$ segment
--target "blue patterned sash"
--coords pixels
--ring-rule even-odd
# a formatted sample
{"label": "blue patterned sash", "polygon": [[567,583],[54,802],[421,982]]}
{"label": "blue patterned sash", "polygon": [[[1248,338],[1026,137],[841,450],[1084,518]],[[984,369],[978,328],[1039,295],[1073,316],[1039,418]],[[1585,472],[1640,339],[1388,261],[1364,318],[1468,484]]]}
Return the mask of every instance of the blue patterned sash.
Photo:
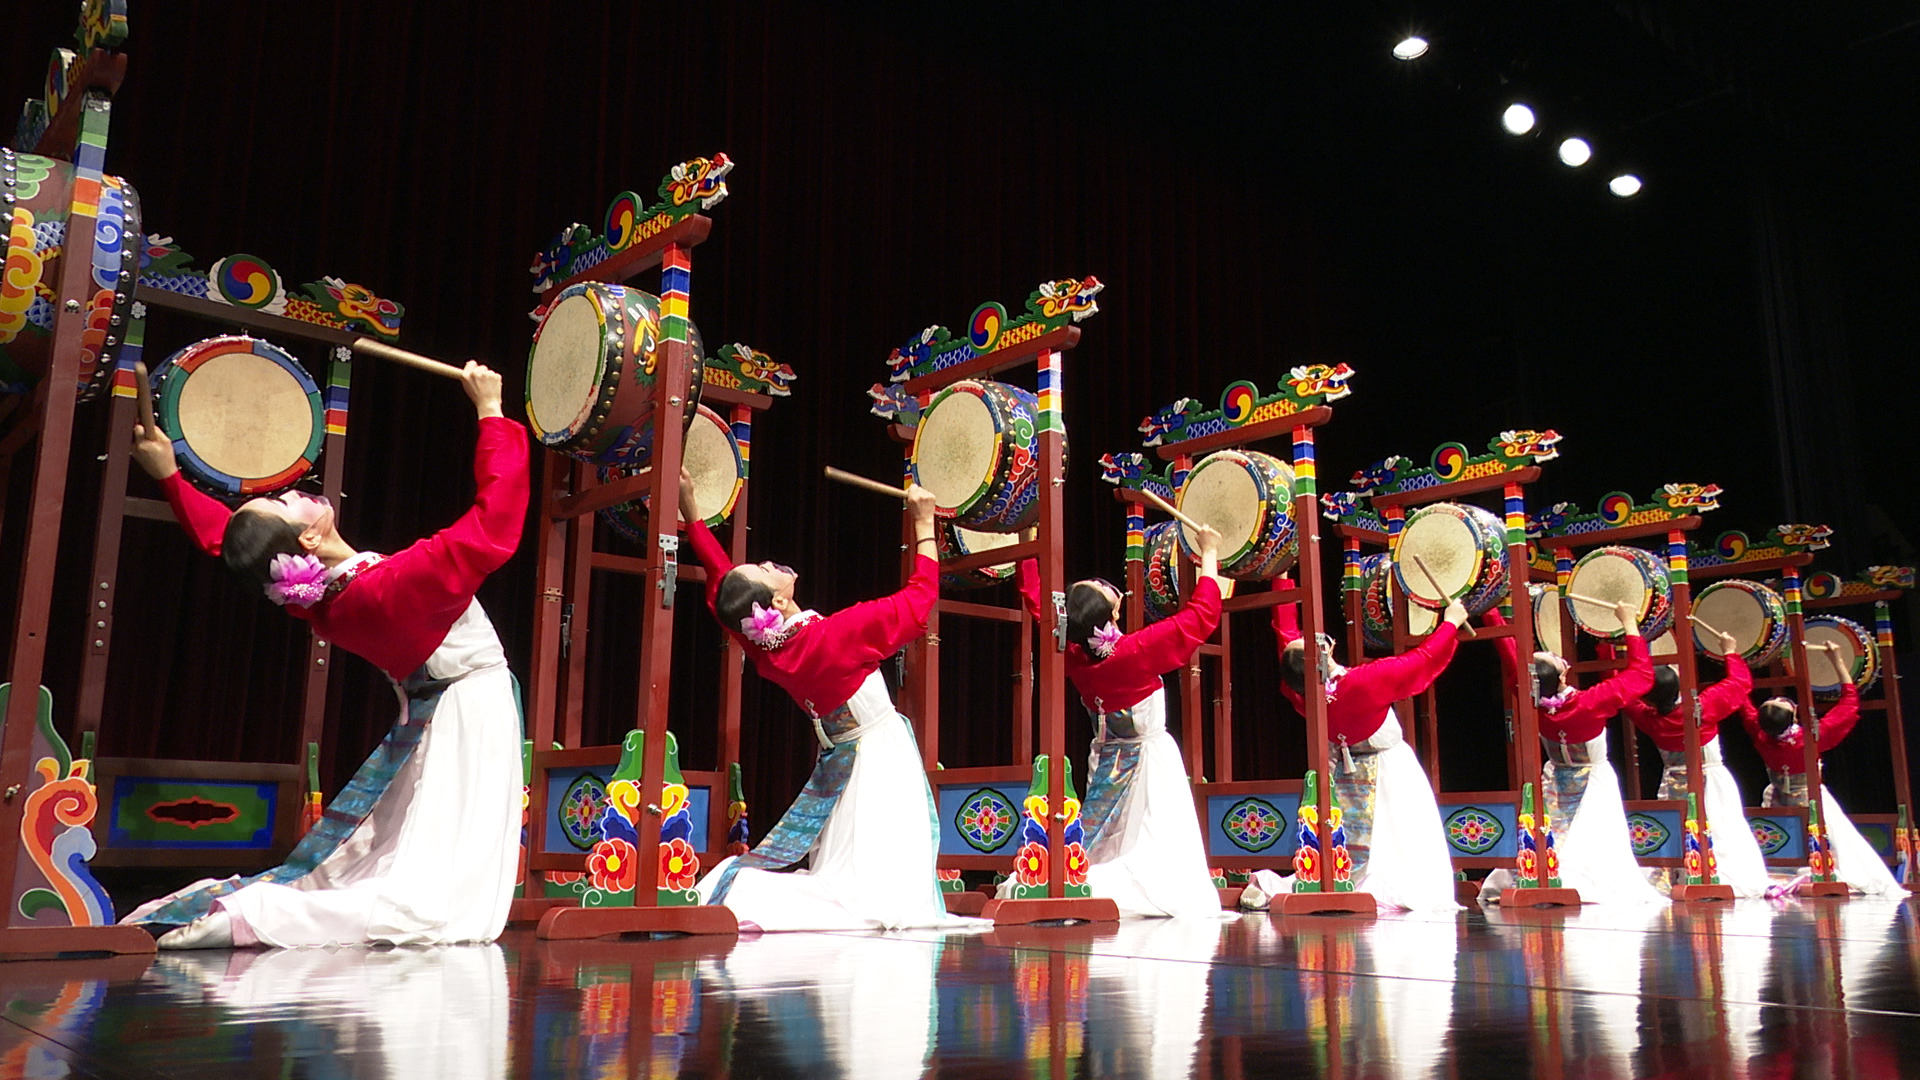
{"label": "blue patterned sash", "polygon": [[[1105,740],[1095,742],[1089,770],[1087,795],[1081,807],[1081,822],[1085,838],[1085,847],[1090,852],[1096,851],[1135,777],[1142,749],[1139,742]],[[1106,713],[1107,732],[1117,734],[1116,728],[1130,732],[1134,730],[1130,711]]]}
{"label": "blue patterned sash", "polygon": [[1591,766],[1551,763],[1548,767],[1551,771],[1551,783],[1543,783],[1543,797],[1551,831],[1556,839],[1563,838],[1581,806],[1591,775]]}
{"label": "blue patterned sash", "polygon": [[1379,764],[1379,752],[1351,753],[1330,757],[1329,770],[1333,789],[1341,809],[1341,822],[1346,838],[1346,846],[1352,863],[1351,874],[1356,881],[1367,866],[1370,854],[1370,839],[1376,810]]}
{"label": "blue patterned sash", "polygon": [[[794,865],[809,854],[848,783],[860,742],[856,739],[822,751],[801,794],[757,846],[748,853],[735,858],[725,867],[707,902],[713,905],[723,904],[739,870],[745,868],[780,870]],[[830,736],[845,734],[859,726],[848,705],[843,705],[818,721],[821,730]]]}
{"label": "blue patterned sash", "polygon": [[250,877],[218,882],[180,896],[131,923],[155,928],[184,925],[211,912],[215,901],[254,883],[291,884],[308,875],[345,842],[370,814],[417,745],[444,692],[455,680],[429,680],[424,666],[399,685],[406,698],[406,716],[385,737],[344,788],[326,808],[321,819],[294,848],[285,863]]}

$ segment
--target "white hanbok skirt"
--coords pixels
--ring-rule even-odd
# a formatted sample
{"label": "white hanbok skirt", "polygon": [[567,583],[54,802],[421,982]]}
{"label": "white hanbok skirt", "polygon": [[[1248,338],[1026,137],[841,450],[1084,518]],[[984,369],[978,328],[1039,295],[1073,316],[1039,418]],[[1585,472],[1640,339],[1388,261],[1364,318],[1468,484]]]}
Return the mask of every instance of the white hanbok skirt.
{"label": "white hanbok skirt", "polygon": [[[931,793],[911,726],[895,709],[877,669],[847,703],[860,725],[840,741],[857,740],[856,756],[845,786],[813,845],[807,870],[772,870],[748,867],[737,870],[723,903],[741,920],[767,931],[882,929],[992,925],[987,921],[949,915],[938,891],[936,876],[938,837]],[[701,904],[707,902],[733,858],[718,862],[697,886]]]}
{"label": "white hanbok skirt", "polygon": [[[360,826],[309,873],[288,884],[258,882],[219,898],[216,907],[242,919],[260,944],[276,947],[385,944],[418,945],[493,941],[505,927],[514,889],[521,833],[522,730],[510,675],[495,630],[477,601],[473,601],[424,665],[431,678],[456,680],[445,689],[417,745]],[[179,896],[215,883],[210,878],[143,906],[122,920],[131,921]]]}
{"label": "white hanbok skirt", "polygon": [[[1713,737],[1701,745],[1706,811],[1720,883],[1731,887],[1739,899],[1762,898],[1771,881],[1763,856],[1747,822],[1744,804],[1736,781],[1724,764],[1719,737]],[[1684,798],[1684,766],[1678,770],[1679,786],[1673,786],[1675,770],[1670,767],[1663,776],[1660,798]]]}
{"label": "white hanbok skirt", "polygon": [[[1583,903],[1661,903],[1665,900],[1649,881],[1633,853],[1619,780],[1608,759],[1605,732],[1584,745],[1588,761],[1585,787],[1577,811],[1562,829],[1558,820],[1553,821],[1562,885],[1578,890]],[[1543,793],[1554,789],[1556,765],[1550,760],[1543,765],[1541,784]]]}
{"label": "white hanbok skirt", "polygon": [[[1376,777],[1367,861],[1355,881],[1355,890],[1373,895],[1377,907],[1448,914],[1458,910],[1451,853],[1431,783],[1390,708],[1382,727],[1361,746],[1349,749],[1356,757],[1364,753],[1375,753]],[[1267,869],[1253,874],[1254,884],[1271,896],[1291,891],[1294,879]],[[1328,775],[1345,766],[1337,754],[1328,762]],[[1365,808],[1342,805],[1342,814],[1349,817]]]}
{"label": "white hanbok skirt", "polygon": [[[1823,821],[1834,858],[1836,875],[1854,891],[1876,897],[1905,897],[1909,893],[1895,878],[1885,863],[1852,823],[1831,791],[1822,784]],[[1763,797],[1763,805],[1780,805],[1774,784],[1769,783]],[[1804,805],[1804,801],[1785,805]]]}

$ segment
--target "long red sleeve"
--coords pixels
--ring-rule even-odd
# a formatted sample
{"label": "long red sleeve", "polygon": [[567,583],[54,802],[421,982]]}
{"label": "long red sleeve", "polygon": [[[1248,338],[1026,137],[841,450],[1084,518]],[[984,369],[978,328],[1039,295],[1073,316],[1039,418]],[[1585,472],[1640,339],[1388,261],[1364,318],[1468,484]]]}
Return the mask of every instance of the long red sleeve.
{"label": "long red sleeve", "polygon": [[453,524],[364,570],[339,595],[310,609],[288,608],[290,614],[309,619],[321,634],[375,664],[397,681],[415,672],[437,648],[450,627],[466,610],[486,576],[506,562],[519,545],[531,486],[525,429],[515,421],[493,416],[480,421],[474,461],[475,504]]}
{"label": "long red sleeve", "polygon": [[[1804,728],[1797,724],[1780,737],[1769,735],[1759,725],[1757,711],[1749,700],[1743,703],[1741,710],[1743,725],[1770,772],[1805,773],[1804,743],[1805,737]],[[1820,720],[1820,747],[1823,752],[1842,741],[1851,731],[1858,719],[1858,691],[1851,683],[1844,685],[1841,697]]]}
{"label": "long red sleeve", "polygon": [[[694,554],[706,572],[706,601],[710,611],[718,618],[716,603],[722,580],[734,567],[729,554],[714,536],[704,521],[694,521],[687,526],[687,535]],[[738,628],[726,628],[737,633]]]}
{"label": "long red sleeve", "polygon": [[[1403,654],[1369,661],[1345,670],[1328,699],[1328,735],[1336,741],[1343,739],[1351,746],[1370,738],[1385,721],[1388,708],[1396,701],[1424,692],[1448,666],[1458,646],[1457,629],[1449,622],[1444,622],[1416,648]],[[1282,691],[1295,708],[1304,714],[1304,702],[1300,692],[1283,680]],[[1287,646],[1283,638],[1281,651]]]}
{"label": "long red sleeve", "polygon": [[[904,587],[891,595],[863,602],[803,625],[779,648],[769,651],[748,640],[735,625],[721,628],[747,652],[759,674],[788,692],[797,704],[822,717],[850,699],[881,662],[924,632],[938,595],[939,569],[936,559],[917,555],[914,572]],[[721,580],[735,565],[704,522],[693,522],[686,529],[693,551],[707,572],[707,604],[718,620],[716,605]]]}
{"label": "long red sleeve", "polygon": [[[1162,687],[1160,676],[1185,664],[1199,646],[1212,636],[1220,620],[1222,599],[1217,582],[1207,576],[1199,579],[1191,599],[1174,615],[1121,638],[1110,656],[1095,662],[1078,643],[1067,646],[1066,671],[1085,703],[1097,709],[1112,710],[1131,708]],[[1040,595],[1037,561],[1023,559],[1018,571],[1018,585],[1027,613],[1045,628],[1047,624]]]}
{"label": "long red sleeve", "polygon": [[1622,711],[1628,701],[1638,698],[1652,688],[1653,672],[1648,645],[1642,636],[1632,635],[1625,638],[1628,666],[1592,687],[1580,689],[1570,701],[1555,712],[1541,711],[1538,723],[1540,737],[1547,741],[1586,742],[1600,735],[1611,718]]}
{"label": "long red sleeve", "polygon": [[[1717,736],[1717,726],[1748,700],[1752,684],[1751,672],[1742,658],[1736,654],[1726,657],[1728,676],[1699,692],[1700,713],[1699,736],[1703,743]],[[1664,713],[1659,713],[1640,696],[1624,703],[1622,711],[1637,728],[1649,735],[1659,749],[1676,754],[1684,749],[1684,707],[1678,705]]]}
{"label": "long red sleeve", "polygon": [[208,555],[218,557],[221,553],[225,529],[232,512],[223,504],[193,487],[178,470],[159,482],[176,519],[194,542]]}
{"label": "long red sleeve", "polygon": [[[1506,679],[1511,684],[1517,679],[1520,670],[1517,645],[1512,635],[1493,639],[1500,656]],[[1509,625],[1498,609],[1487,610],[1482,617],[1483,625],[1490,627],[1501,627]]]}
{"label": "long red sleeve", "polygon": [[1858,720],[1859,708],[1857,688],[1849,681],[1843,687],[1841,697],[1820,719],[1820,729],[1819,745],[1823,752],[1836,746],[1849,735]]}

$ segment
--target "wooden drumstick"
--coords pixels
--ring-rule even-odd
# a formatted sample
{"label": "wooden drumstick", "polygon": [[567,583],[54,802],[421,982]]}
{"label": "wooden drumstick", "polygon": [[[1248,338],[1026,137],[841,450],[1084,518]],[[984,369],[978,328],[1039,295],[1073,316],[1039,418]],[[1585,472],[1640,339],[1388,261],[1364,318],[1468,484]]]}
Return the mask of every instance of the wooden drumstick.
{"label": "wooden drumstick", "polygon": [[135,361],[134,368],[138,390],[138,399],[141,422],[147,434],[160,430],[155,416],[152,391],[149,374],[143,361]]}
{"label": "wooden drumstick", "polygon": [[1731,635],[1726,635],[1695,614],[1689,613],[1689,619],[1711,635],[1717,638]]}
{"label": "wooden drumstick", "polygon": [[[1427,580],[1430,586],[1436,594],[1448,598],[1449,602],[1455,600],[1438,583],[1436,578],[1418,554],[1412,554],[1412,558],[1416,566]],[[1468,640],[1472,640],[1477,636],[1471,627],[1463,623],[1458,629],[1458,634]]]}
{"label": "wooden drumstick", "polygon": [[1151,491],[1143,488],[1139,490],[1146,500],[1181,523],[1196,530],[1204,527],[1201,523],[1186,515],[1163,498]]}
{"label": "wooden drumstick", "polygon": [[827,465],[824,469],[824,474],[827,479],[881,494],[904,498],[907,491],[902,487],[894,486]]}
{"label": "wooden drumstick", "polygon": [[464,378],[463,369],[428,357],[363,337],[352,340],[350,347],[354,352],[387,360],[428,372],[457,380]]}

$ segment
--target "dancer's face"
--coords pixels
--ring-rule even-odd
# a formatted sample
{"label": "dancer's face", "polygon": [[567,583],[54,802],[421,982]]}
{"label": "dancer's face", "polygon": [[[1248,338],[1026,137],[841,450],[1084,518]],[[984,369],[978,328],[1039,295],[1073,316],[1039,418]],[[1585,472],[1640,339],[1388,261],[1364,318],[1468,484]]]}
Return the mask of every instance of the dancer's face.
{"label": "dancer's face", "polygon": [[323,497],[314,497],[298,491],[290,490],[278,496],[252,499],[242,505],[239,511],[265,514],[279,518],[296,526],[304,533],[324,537],[332,532],[334,525],[334,513],[329,501]]}
{"label": "dancer's face", "polygon": [[747,564],[736,567],[734,572],[749,581],[764,585],[772,592],[776,602],[793,603],[794,586],[798,576],[790,567],[771,561],[764,561],[756,564]]}

